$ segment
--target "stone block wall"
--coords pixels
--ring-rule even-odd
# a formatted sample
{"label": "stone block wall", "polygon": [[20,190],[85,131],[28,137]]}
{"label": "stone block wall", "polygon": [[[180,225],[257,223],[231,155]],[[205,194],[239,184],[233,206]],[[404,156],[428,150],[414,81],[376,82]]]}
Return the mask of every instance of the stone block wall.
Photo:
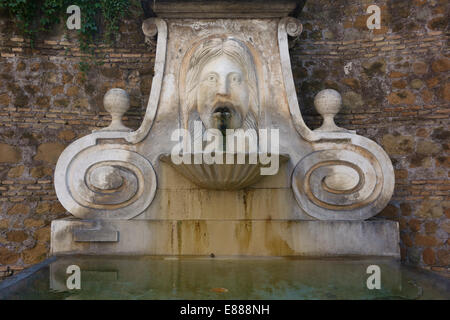
{"label": "stone block wall", "polygon": [[[303,101],[302,112],[308,125],[313,128],[320,126],[320,118],[313,109],[313,96],[323,88],[334,88],[343,95],[344,107],[337,119],[338,124],[376,141],[383,146],[393,160],[396,176],[395,194],[387,208],[375,218],[396,220],[400,222],[402,258],[405,262],[444,271],[450,267],[449,235],[450,231],[449,170],[449,79],[450,60],[447,43],[447,5],[445,0],[360,0],[309,0],[300,17],[304,25],[304,31],[300,38],[292,40],[291,57],[299,98]],[[126,89],[130,95],[132,107],[125,117],[125,123],[134,129],[139,126],[144,113],[152,81],[155,47],[145,44],[141,28],[143,13],[130,15],[122,24],[115,45],[99,45],[95,47],[100,65],[92,66],[85,78],[78,65],[84,54],[79,50],[74,31],[65,31],[61,25],[50,34],[41,34],[32,48],[8,17],[0,12],[0,265],[29,265],[42,261],[49,253],[50,220],[69,216],[57,200],[53,185],[53,172],[58,156],[69,143],[97,128],[107,126],[110,119],[102,104],[103,95],[109,88],[118,87]],[[380,5],[382,21],[381,30],[368,30],[366,8],[371,4]]]}
{"label": "stone block wall", "polygon": [[[39,262],[48,256],[50,240],[50,224],[52,220],[70,216],[57,200],[53,183],[54,168],[60,153],[73,141],[88,134],[95,129],[109,125],[111,118],[103,107],[103,97],[107,90],[116,87],[126,89],[130,96],[131,107],[124,118],[124,124],[136,130],[142,121],[152,83],[155,47],[146,45],[141,28],[143,13],[139,16],[130,16],[122,24],[114,46],[100,45],[96,47],[96,59],[80,51],[75,31],[64,30],[64,25],[60,25],[50,34],[40,34],[32,48],[20,34],[12,21],[4,13],[0,17],[0,241],[0,265],[29,265]],[[92,66],[86,74],[80,71],[80,61],[84,56]]]}
{"label": "stone block wall", "polygon": [[[396,220],[400,223],[402,259],[408,263],[447,272],[450,265],[450,249],[448,236],[450,232],[449,170],[450,162],[450,134],[449,129],[450,99],[450,59],[448,45],[448,2],[444,0],[384,1],[380,0],[348,1],[340,0],[334,1],[317,0],[308,2],[300,18],[304,26],[304,31],[300,38],[293,43],[292,54],[293,69],[299,94],[303,99],[303,114],[308,125],[313,128],[320,126],[320,118],[313,109],[313,97],[320,89],[331,88],[338,90],[343,95],[343,110],[336,118],[339,125],[372,139],[383,146],[393,162],[396,178],[395,192],[390,204],[375,218]],[[372,4],[378,5],[381,10],[381,30],[368,30],[366,23],[368,16],[365,9]]]}

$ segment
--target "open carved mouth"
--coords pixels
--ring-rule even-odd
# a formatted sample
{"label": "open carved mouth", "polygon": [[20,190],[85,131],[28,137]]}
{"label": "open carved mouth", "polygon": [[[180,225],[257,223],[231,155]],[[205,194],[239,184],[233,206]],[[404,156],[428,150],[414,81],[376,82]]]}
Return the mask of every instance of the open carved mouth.
{"label": "open carved mouth", "polygon": [[222,120],[226,120],[230,118],[231,116],[232,111],[231,110],[228,106],[221,106],[216,108],[215,108],[213,112],[213,116]]}
{"label": "open carved mouth", "polygon": [[230,127],[230,122],[232,115],[232,108],[228,104],[224,105],[225,104],[219,104],[214,110],[212,115],[215,121],[216,128],[217,128],[221,131],[224,136],[227,129]]}

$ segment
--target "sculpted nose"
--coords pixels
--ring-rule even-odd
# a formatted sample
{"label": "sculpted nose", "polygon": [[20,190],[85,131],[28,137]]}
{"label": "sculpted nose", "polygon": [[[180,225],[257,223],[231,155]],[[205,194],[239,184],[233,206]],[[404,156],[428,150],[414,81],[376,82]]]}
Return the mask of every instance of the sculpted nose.
{"label": "sculpted nose", "polygon": [[217,93],[218,95],[222,95],[224,96],[229,95],[229,88],[228,84],[226,80],[221,80],[219,83],[219,85]]}

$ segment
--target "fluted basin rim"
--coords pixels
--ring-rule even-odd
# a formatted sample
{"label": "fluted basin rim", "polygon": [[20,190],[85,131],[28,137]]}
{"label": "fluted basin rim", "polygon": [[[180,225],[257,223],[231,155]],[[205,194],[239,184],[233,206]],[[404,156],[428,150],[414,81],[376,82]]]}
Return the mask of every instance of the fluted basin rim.
{"label": "fluted basin rim", "polygon": [[[202,188],[220,190],[237,190],[245,188],[259,181],[264,175],[261,174],[261,168],[270,166],[270,163],[266,164],[260,163],[261,155],[271,157],[275,155],[268,153],[239,153],[223,152],[223,164],[211,163],[213,164],[207,164],[203,161],[197,165],[194,161],[196,156],[200,159],[206,154],[203,152],[185,153],[179,155],[190,159],[190,163],[185,163],[175,164],[170,154],[162,154],[158,157],[162,162],[170,164],[177,172],[198,186]],[[290,157],[286,154],[277,154],[279,164],[288,161]],[[234,164],[226,163],[226,155],[232,155],[234,160]],[[238,156],[245,156],[245,164],[237,164]],[[256,163],[248,163],[251,156],[256,157]]]}

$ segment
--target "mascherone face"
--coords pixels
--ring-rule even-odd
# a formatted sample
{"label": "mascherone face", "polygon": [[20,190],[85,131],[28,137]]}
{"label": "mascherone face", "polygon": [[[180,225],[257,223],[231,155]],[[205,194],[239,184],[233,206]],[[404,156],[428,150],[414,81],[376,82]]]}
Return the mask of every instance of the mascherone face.
{"label": "mascherone face", "polygon": [[245,77],[245,73],[239,65],[224,54],[209,61],[203,68],[200,74],[200,81],[197,93],[197,107],[200,117],[206,128],[215,128],[220,130],[241,128],[249,108],[249,100],[248,85]]}

